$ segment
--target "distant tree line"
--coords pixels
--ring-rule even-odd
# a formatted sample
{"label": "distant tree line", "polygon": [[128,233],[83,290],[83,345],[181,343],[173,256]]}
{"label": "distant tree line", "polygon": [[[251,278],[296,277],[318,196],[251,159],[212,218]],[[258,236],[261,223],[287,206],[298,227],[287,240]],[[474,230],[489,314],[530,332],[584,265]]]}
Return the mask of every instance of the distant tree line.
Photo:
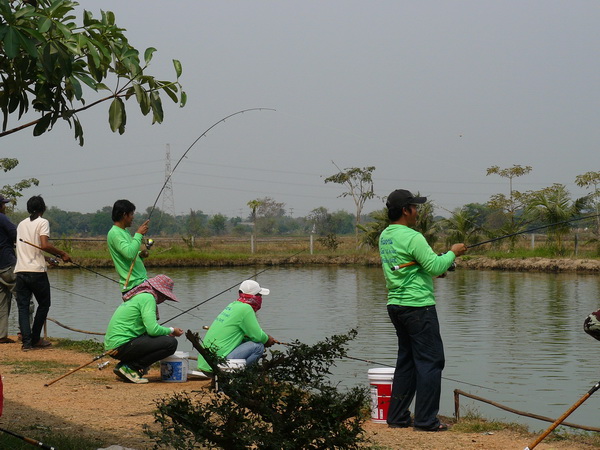
{"label": "distant tree line", "polygon": [[[319,236],[330,234],[345,235],[354,233],[354,215],[342,210],[331,212],[324,207],[315,208],[307,217],[289,217],[282,205],[279,209],[266,208],[258,209],[254,222],[251,217],[228,217],[222,214],[209,215],[199,210],[190,210],[188,214],[171,215],[156,208],[152,216],[151,231],[153,236],[169,236],[206,237],[224,235],[234,235],[241,236],[250,235],[255,227],[258,236],[300,235],[313,233]],[[113,223],[111,217],[112,206],[106,206],[93,213],[86,213],[65,211],[56,207],[49,207],[44,216],[50,221],[53,237],[94,237],[105,236]],[[15,224],[27,216],[27,212],[15,211],[7,215]],[[137,211],[134,224],[140,224],[149,216],[150,208],[145,211]],[[267,203],[276,203],[272,199],[266,198]]]}

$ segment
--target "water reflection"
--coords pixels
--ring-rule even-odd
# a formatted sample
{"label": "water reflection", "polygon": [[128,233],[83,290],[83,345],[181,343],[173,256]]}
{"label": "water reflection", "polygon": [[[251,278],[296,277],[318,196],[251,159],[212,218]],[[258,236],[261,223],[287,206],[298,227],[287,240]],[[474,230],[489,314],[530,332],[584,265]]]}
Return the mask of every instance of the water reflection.
{"label": "water reflection", "polygon": [[[599,343],[582,332],[583,319],[592,311],[598,309],[599,278],[593,275],[520,273],[458,270],[445,278],[435,280],[439,313],[447,361],[444,377],[496,389],[497,392],[444,379],[441,414],[453,415],[452,389],[458,388],[514,408],[557,418],[600,379],[599,363],[596,357]],[[298,340],[309,343],[355,328],[360,332],[349,353],[355,357],[392,365],[395,361],[395,336],[385,308],[386,293],[380,268],[317,267],[271,268],[259,276],[259,282],[272,290],[258,316],[266,331],[282,341]],[[186,329],[199,330],[216,316],[226,304],[236,298],[238,284],[255,273],[248,268],[216,268],[212,269],[165,269],[175,281],[175,290],[181,301],[176,307],[161,306],[161,323],[225,290],[223,294],[168,323]],[[88,272],[75,270],[60,270],[50,272],[51,285],[92,298],[97,301],[55,290],[49,316],[75,328],[103,332],[110,317],[120,301],[117,284]],[[367,370],[373,366],[357,361],[345,360],[335,368],[335,379],[345,386],[367,383]],[[529,424],[534,429],[546,428],[547,424],[513,415],[489,406],[462,398],[460,403],[489,417]],[[598,427],[596,411],[600,405],[600,397],[591,397],[567,420]],[[48,323],[49,336],[80,339],[86,337]],[[16,307],[11,315],[11,332],[17,329]],[[191,345],[180,339],[180,350],[191,351]],[[116,275],[110,270],[100,271],[113,279]]]}

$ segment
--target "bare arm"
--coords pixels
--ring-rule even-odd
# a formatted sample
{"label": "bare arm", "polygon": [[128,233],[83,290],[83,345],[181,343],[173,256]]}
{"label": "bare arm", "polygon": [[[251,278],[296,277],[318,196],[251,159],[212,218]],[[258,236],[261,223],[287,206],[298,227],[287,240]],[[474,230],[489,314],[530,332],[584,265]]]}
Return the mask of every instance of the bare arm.
{"label": "bare arm", "polygon": [[49,241],[48,236],[42,235],[41,234],[40,239],[41,244],[40,248],[44,251],[60,257],[64,262],[70,262],[71,258],[68,253],[53,246]]}

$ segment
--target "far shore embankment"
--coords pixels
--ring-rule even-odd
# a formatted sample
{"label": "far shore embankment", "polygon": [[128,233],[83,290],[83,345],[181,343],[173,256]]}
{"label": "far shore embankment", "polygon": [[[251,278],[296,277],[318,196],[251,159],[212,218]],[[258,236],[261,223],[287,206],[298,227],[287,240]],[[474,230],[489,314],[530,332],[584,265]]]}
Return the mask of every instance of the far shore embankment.
{"label": "far shore embankment", "polygon": [[[204,267],[291,266],[329,265],[350,266],[380,266],[379,255],[367,254],[343,255],[299,255],[290,257],[266,255],[259,255],[233,259],[229,259],[221,257],[213,259],[209,258],[149,258],[145,260],[146,267]],[[469,256],[457,259],[456,264],[458,269],[483,270],[545,272],[557,273],[561,272],[594,273],[600,272],[600,259],[554,258],[531,257],[523,258],[492,258],[484,256]],[[112,261],[107,259],[89,259],[84,258],[76,261],[84,267],[107,268],[114,268]],[[60,267],[70,267],[67,263]]]}

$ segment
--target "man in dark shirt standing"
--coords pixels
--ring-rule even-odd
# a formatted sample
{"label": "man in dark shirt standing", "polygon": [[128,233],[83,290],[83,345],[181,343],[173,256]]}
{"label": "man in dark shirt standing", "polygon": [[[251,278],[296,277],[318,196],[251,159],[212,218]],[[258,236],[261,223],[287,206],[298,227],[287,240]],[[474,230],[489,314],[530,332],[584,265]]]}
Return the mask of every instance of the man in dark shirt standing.
{"label": "man in dark shirt standing", "polygon": [[14,269],[16,262],[15,250],[16,234],[16,226],[10,221],[6,215],[6,205],[11,202],[0,194],[0,344],[9,343],[14,343],[14,341],[8,337],[8,318],[10,313],[12,296],[15,285],[16,277],[14,273]]}

